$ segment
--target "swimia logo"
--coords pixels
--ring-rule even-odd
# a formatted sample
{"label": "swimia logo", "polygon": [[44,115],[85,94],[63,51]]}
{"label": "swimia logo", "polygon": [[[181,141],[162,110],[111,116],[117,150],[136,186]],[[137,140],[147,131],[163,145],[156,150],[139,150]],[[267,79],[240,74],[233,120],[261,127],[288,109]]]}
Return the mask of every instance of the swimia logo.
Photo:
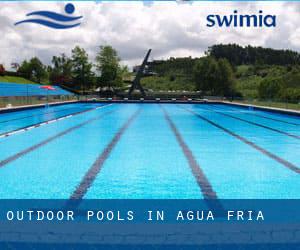
{"label": "swimia logo", "polygon": [[18,22],[14,24],[17,25],[29,23],[33,23],[51,28],[56,29],[67,29],[76,27],[80,25],[81,23],[77,21],[83,17],[81,16],[72,16],[73,12],[74,14],[75,9],[74,5],[70,3],[68,3],[65,7],[64,9],[65,13],[63,14],[58,13],[50,11],[37,11],[29,13],[25,16],[32,17],[34,18],[27,19]]}
{"label": "swimia logo", "polygon": [[206,26],[209,27],[276,27],[276,16],[274,15],[264,15],[263,11],[259,10],[258,14],[244,14],[246,15],[239,14],[237,10],[234,10],[232,15],[219,15],[211,14],[206,17],[207,22]]}

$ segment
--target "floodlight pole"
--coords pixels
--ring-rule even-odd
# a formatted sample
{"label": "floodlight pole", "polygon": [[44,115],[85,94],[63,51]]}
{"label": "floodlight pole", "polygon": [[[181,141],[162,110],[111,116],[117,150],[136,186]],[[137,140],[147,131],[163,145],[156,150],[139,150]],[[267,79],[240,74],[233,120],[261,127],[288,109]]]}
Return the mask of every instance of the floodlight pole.
{"label": "floodlight pole", "polygon": [[142,94],[143,97],[147,96],[146,95],[144,90],[140,83],[140,80],[142,76],[146,65],[151,52],[151,49],[149,49],[143,61],[141,66],[140,66],[136,75],[133,81],[129,91],[128,94],[129,97],[131,97],[132,91],[133,93],[134,89],[139,89]]}

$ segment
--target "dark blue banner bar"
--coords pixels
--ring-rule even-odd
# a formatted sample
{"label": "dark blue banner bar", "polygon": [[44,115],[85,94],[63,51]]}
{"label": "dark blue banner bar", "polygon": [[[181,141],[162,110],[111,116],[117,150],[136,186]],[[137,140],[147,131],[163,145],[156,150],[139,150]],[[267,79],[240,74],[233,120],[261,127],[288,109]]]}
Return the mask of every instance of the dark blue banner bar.
{"label": "dark blue banner bar", "polygon": [[34,249],[59,248],[69,249],[73,246],[80,247],[77,249],[87,249],[92,246],[117,249],[133,249],[129,247],[140,249],[161,249],[186,249],[191,249],[200,247],[210,249],[217,246],[221,249],[230,249],[233,245],[240,246],[244,249],[274,249],[292,249],[300,246],[300,200],[1,200],[0,211],[0,241],[3,246],[12,245],[16,248],[21,245],[35,246]]}

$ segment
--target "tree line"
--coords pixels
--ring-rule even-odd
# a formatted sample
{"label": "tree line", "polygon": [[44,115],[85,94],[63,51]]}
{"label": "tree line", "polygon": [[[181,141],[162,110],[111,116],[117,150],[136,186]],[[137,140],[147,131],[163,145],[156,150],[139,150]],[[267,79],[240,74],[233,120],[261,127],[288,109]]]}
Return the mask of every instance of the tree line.
{"label": "tree line", "polygon": [[249,45],[244,47],[236,44],[226,44],[228,45],[221,44],[217,44],[219,45],[214,45],[209,48],[206,54],[213,57],[217,59],[225,58],[233,65],[253,64],[257,64],[264,65],[262,64],[273,65],[295,65],[300,63],[300,54],[294,51],[288,50],[277,50],[269,48],[258,47],[254,47]]}
{"label": "tree line", "polygon": [[[156,72],[165,79],[169,79],[171,85],[178,78],[194,83],[195,90],[199,90],[206,95],[217,95],[231,97],[248,97],[243,88],[250,84],[253,92],[258,93],[254,98],[285,100],[299,102],[300,98],[300,53],[288,50],[278,50],[267,48],[249,46],[243,47],[236,44],[219,44],[209,47],[204,56],[199,58],[193,58],[189,57],[181,58],[171,58],[167,60],[159,60],[151,62],[149,65],[151,71]],[[248,70],[243,75],[239,74],[239,67],[247,66]]]}
{"label": "tree line", "polygon": [[[200,91],[205,95],[214,95],[230,97],[234,96],[247,97],[247,92],[242,89],[250,86],[252,92],[258,93],[255,97],[262,98],[299,101],[300,97],[300,58],[299,53],[288,50],[278,50],[266,48],[249,46],[243,47],[236,44],[220,44],[209,47],[204,56],[199,58],[186,57],[180,58],[172,57],[166,60],[155,60],[148,63],[147,70],[153,74],[146,80],[153,90],[159,90],[159,83],[173,90],[177,87],[182,90],[187,88]],[[15,63],[11,66],[16,69],[17,74],[37,82],[49,82],[53,84],[66,86],[84,92],[99,86],[117,87],[122,85],[124,76],[129,76],[128,67],[120,65],[120,59],[116,50],[110,46],[99,46],[93,64],[84,48],[77,46],[71,50],[71,56],[63,54],[52,56],[51,65],[43,65],[39,58],[34,57],[29,60],[24,60],[21,64]],[[5,73],[4,67],[0,65],[0,75]],[[242,68],[247,69],[241,73]]]}
{"label": "tree line", "polygon": [[31,80],[39,83],[44,82],[48,82],[54,85],[61,85],[81,91],[86,91],[92,88],[102,86],[114,87],[122,84],[122,76],[128,72],[128,67],[120,65],[120,59],[116,50],[110,46],[106,45],[107,46],[100,46],[95,59],[95,63],[91,62],[88,54],[84,48],[77,46],[71,51],[71,55],[69,58],[66,54],[62,54],[52,57],[51,65],[44,65],[38,57],[34,57],[29,60],[24,60],[20,65],[17,63],[12,64],[12,67],[15,68],[17,74]]}
{"label": "tree line", "polygon": [[165,61],[161,60],[151,62],[148,66],[151,71],[158,73],[158,75],[163,77],[168,76],[170,82],[174,82],[176,78],[183,77],[187,81],[194,83],[194,89],[201,92],[206,95],[232,96],[235,93],[234,88],[234,72],[233,68],[227,59],[223,58],[217,59],[211,56],[203,56],[205,57],[197,58],[186,57],[184,58],[171,58]]}

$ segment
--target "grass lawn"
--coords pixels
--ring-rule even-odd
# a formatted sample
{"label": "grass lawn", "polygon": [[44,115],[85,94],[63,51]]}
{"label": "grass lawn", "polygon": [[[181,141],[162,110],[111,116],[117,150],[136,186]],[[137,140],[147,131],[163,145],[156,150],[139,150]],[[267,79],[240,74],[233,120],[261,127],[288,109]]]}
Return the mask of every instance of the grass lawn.
{"label": "grass lawn", "polygon": [[170,91],[174,90],[181,91],[185,90],[186,91],[194,91],[195,89],[194,83],[188,78],[184,76],[174,76],[173,79],[169,76],[148,76],[150,77],[145,77],[141,79],[141,83],[144,88],[146,89],[150,89],[154,91]]}
{"label": "grass lawn", "polygon": [[13,83],[28,84],[36,84],[36,83],[29,80],[21,77],[9,76],[0,76],[0,82],[8,82]]}

